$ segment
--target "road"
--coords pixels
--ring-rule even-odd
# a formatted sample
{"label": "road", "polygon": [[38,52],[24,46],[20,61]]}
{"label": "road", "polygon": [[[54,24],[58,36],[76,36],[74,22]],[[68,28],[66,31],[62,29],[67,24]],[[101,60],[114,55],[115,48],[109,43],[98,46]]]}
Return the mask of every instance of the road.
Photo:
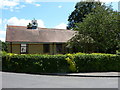
{"label": "road", "polygon": [[103,77],[105,78],[99,77],[77,77],[61,76],[55,76],[39,75],[32,75],[28,74],[12,73],[7,73],[3,72],[2,75],[2,88],[118,88],[118,78],[116,77],[111,77],[113,78],[107,77],[108,78]]}

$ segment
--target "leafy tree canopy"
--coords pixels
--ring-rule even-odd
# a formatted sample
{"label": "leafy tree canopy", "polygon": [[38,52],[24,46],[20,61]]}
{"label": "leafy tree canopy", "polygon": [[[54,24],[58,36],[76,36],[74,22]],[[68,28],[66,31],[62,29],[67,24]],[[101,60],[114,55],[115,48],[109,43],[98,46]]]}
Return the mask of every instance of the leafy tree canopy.
{"label": "leafy tree canopy", "polygon": [[0,41],[0,51],[6,51],[7,52],[8,51],[7,44],[4,42]]}
{"label": "leafy tree canopy", "polygon": [[[112,10],[111,8],[107,7],[105,7],[97,6],[92,12],[87,15],[86,14],[86,18],[84,18],[82,23],[76,23],[76,28],[73,28],[79,32],[70,40],[68,44],[73,48],[78,51],[88,52],[92,51],[93,52],[110,53],[115,53],[118,48],[119,48],[120,42],[120,28],[119,30],[120,22],[120,13]],[[89,39],[85,39],[85,37],[90,37]],[[85,40],[83,40],[81,42],[81,38]],[[92,43],[90,39],[92,38]],[[82,33],[82,38],[81,36]],[[86,42],[87,41],[89,42]],[[91,49],[93,50],[90,50]]]}
{"label": "leafy tree canopy", "polygon": [[96,8],[98,6],[104,6],[104,4],[103,4],[99,1],[95,2],[97,1],[91,0],[85,0],[80,2],[79,2],[75,5],[75,9],[70,15],[68,19],[68,23],[69,21],[67,28],[68,29],[73,29],[75,27],[75,23],[78,23],[83,22],[83,18],[85,18],[87,14],[91,13],[95,7]]}

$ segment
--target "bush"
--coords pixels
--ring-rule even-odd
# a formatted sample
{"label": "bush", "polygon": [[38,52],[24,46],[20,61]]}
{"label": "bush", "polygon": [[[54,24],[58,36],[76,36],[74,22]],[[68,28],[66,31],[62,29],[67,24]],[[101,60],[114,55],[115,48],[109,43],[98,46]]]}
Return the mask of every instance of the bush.
{"label": "bush", "polygon": [[74,59],[76,63],[76,67],[78,72],[103,72],[108,71],[106,72],[111,71],[120,71],[120,56],[114,55],[98,55],[100,54],[96,55],[91,54],[89,55],[75,55],[75,58]]}
{"label": "bush", "polygon": [[90,54],[80,53],[73,54],[59,55],[40,55],[36,54],[32,55],[28,54],[28,55],[23,54],[23,55],[7,53],[4,52],[2,56],[2,70],[5,71],[17,72],[32,73],[57,73],[74,72],[101,72],[108,71],[120,71],[120,55],[108,54],[94,53]]}
{"label": "bush", "polygon": [[74,55],[70,54],[66,54],[66,58],[68,65],[69,63],[69,68],[72,72],[76,72],[77,71],[76,66],[76,64],[74,60]]}
{"label": "bush", "polygon": [[65,55],[36,55],[38,54],[34,55],[21,55],[9,54],[5,54],[7,55],[3,55],[2,57],[3,61],[2,59],[3,67],[3,71],[21,72],[32,73],[54,73],[65,72],[69,72],[69,67],[66,60],[65,59]]}
{"label": "bush", "polygon": [[0,44],[2,42],[2,51],[8,52],[8,49],[7,44],[8,43],[4,42],[0,41]]}
{"label": "bush", "polygon": [[116,54],[120,55],[120,50],[116,50]]}

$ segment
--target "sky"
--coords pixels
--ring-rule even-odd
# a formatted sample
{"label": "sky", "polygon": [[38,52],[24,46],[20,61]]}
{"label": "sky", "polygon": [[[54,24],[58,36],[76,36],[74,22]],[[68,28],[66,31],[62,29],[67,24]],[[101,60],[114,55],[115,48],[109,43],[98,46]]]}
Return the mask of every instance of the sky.
{"label": "sky", "polygon": [[[38,24],[39,27],[46,28],[51,28],[66,29],[66,27],[68,23],[68,17],[74,9],[75,6],[77,1],[76,2],[71,1],[63,2],[58,2],[54,0],[53,1],[51,0],[44,2],[39,0],[39,2],[34,0],[26,0],[22,1],[18,0],[3,0],[1,4],[0,2],[0,40],[5,41],[6,30],[6,26],[7,24],[9,25],[26,26],[27,26],[30,21],[35,18],[37,20]],[[117,1],[115,2],[112,1],[110,2],[106,1],[105,3],[108,5],[110,5],[111,3],[112,2],[112,4],[114,10],[118,10],[118,3]]]}

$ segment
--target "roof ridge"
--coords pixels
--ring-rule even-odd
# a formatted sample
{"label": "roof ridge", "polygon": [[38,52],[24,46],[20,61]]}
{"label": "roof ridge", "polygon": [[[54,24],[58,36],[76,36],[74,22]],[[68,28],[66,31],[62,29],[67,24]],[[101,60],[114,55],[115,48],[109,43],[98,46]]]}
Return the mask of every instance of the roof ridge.
{"label": "roof ridge", "polygon": [[26,26],[21,26],[11,25],[7,25],[7,27],[28,27]]}
{"label": "roof ridge", "polygon": [[63,29],[51,28],[45,28],[37,27],[40,29],[44,29],[49,30],[47,29],[56,30],[69,30],[67,29]]}
{"label": "roof ridge", "polygon": [[[46,28],[38,27],[38,29],[51,30],[69,30],[67,29],[63,29],[51,28]],[[21,26],[11,25],[7,25],[7,27],[28,27],[26,26]]]}

